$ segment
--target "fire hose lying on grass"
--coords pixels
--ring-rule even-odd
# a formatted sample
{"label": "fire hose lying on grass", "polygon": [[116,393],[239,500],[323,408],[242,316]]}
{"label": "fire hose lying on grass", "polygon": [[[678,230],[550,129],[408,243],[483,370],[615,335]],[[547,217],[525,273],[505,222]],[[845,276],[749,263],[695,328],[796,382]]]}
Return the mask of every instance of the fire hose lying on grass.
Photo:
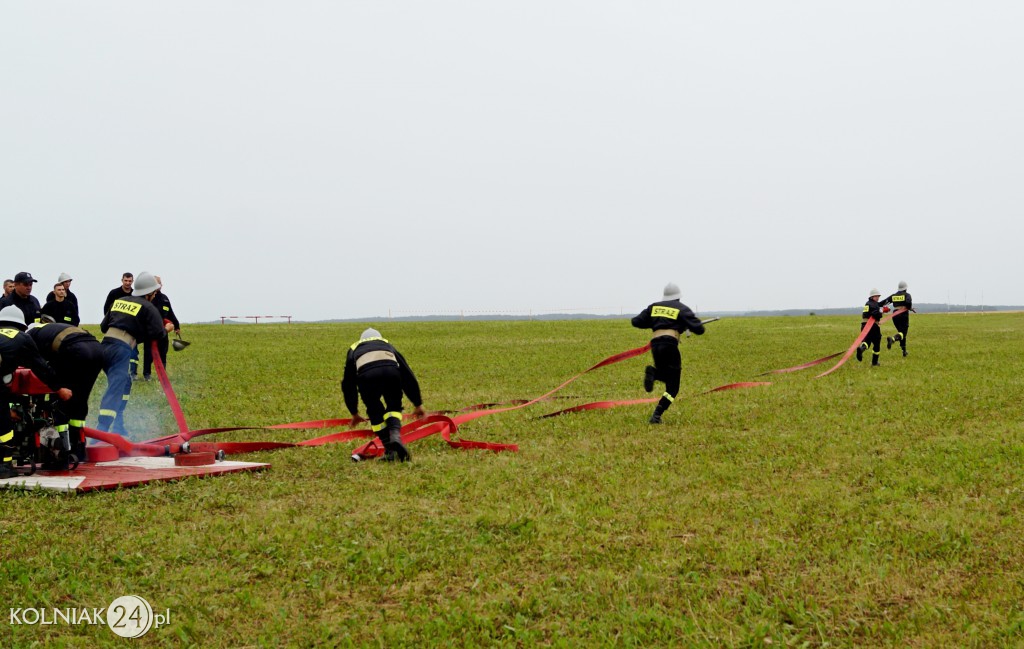
{"label": "fire hose lying on grass", "polygon": [[[352,451],[352,459],[357,461],[381,457],[384,453],[383,445],[370,429],[340,431],[293,443],[265,441],[215,442],[194,442],[196,437],[239,430],[324,429],[351,425],[349,418],[305,421],[261,427],[241,426],[190,430],[159,356],[155,352],[154,363],[158,377],[178,426],[180,432],[139,443],[132,442],[121,436],[88,428],[83,429],[87,437],[104,443],[88,448],[88,460],[93,461],[109,461],[121,456],[174,456],[183,463],[210,463],[231,454],[296,447],[315,446],[366,439],[371,440]],[[524,408],[551,398],[554,394],[586,374],[604,367],[640,356],[648,352],[651,347],[647,345],[612,355],[567,380],[547,393],[533,399],[472,405],[454,413],[434,413],[404,425],[401,430],[403,442],[408,443],[439,434],[451,448],[489,450],[495,452],[519,450],[517,445],[457,439],[459,425],[490,415]],[[793,372],[818,365],[843,354],[843,358],[834,366],[816,377],[821,378],[835,371],[846,362],[866,336],[872,319],[847,351],[834,354],[797,366],[761,373],[766,374]],[[546,414],[538,418],[547,418],[570,413],[632,405],[653,403],[658,399],[634,399],[588,403]],[[699,394],[772,385],[768,381],[749,381],[722,385]],[[901,313],[901,309],[883,318],[881,322]],[[706,319],[705,324],[719,319]]]}

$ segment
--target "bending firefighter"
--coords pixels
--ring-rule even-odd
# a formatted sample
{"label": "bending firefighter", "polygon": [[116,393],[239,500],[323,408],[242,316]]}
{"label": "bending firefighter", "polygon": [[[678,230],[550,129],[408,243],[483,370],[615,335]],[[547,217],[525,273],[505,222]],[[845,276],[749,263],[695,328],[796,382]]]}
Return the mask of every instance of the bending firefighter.
{"label": "bending firefighter", "polygon": [[679,391],[681,371],[681,358],[678,346],[680,335],[684,332],[691,331],[698,335],[704,334],[705,327],[690,308],[680,302],[681,293],[677,285],[669,283],[664,288],[662,301],[651,304],[631,320],[633,326],[642,329],[652,328],[651,350],[654,366],[645,367],[644,384],[645,391],[652,392],[655,380],[665,383],[665,390],[648,423],[662,424],[662,415],[671,406]]}
{"label": "bending firefighter", "polygon": [[356,424],[365,421],[358,413],[358,398],[361,394],[372,430],[384,445],[386,461],[409,461],[411,456],[401,439],[403,391],[415,407],[414,416],[419,418],[425,415],[418,381],[404,358],[376,329],[368,328],[361,335],[360,340],[352,345],[347,354],[341,388],[347,408],[353,416],[352,423]]}
{"label": "bending firefighter", "polygon": [[24,333],[26,326],[23,312],[16,306],[6,306],[0,310],[0,377],[4,378],[0,382],[0,478],[14,477],[14,455],[16,451],[14,436],[14,423],[9,405],[13,396],[8,387],[18,366],[27,367],[44,383],[55,392],[61,401],[68,401],[73,395],[71,389],[62,386],[54,370],[41,355],[33,339]]}
{"label": "bending firefighter", "polygon": [[161,285],[150,272],[140,272],[136,280],[131,296],[118,297],[112,301],[111,307],[101,322],[101,331],[105,334],[102,340],[107,366],[108,387],[101,399],[98,428],[103,431],[111,431],[127,437],[123,414],[131,393],[132,386],[130,367],[138,343],[148,344],[166,337],[163,320],[158,310],[151,302]]}
{"label": "bending firefighter", "polygon": [[892,322],[897,330],[897,334],[886,338],[887,349],[891,349],[894,342],[899,342],[904,357],[908,356],[907,349],[907,335],[909,327],[909,313],[913,310],[911,296],[907,291],[907,284],[904,280],[898,283],[898,291],[880,302],[882,306],[891,304],[894,309],[904,308],[907,310],[893,315]]}
{"label": "bending firefighter", "polygon": [[81,462],[86,460],[86,440],[82,430],[86,422],[90,395],[100,371],[107,368],[103,345],[84,329],[64,323],[32,323],[27,332],[36,344],[43,358],[51,364],[61,385],[70,388],[73,396],[68,400],[54,406],[54,423],[58,434],[67,431],[73,453]]}

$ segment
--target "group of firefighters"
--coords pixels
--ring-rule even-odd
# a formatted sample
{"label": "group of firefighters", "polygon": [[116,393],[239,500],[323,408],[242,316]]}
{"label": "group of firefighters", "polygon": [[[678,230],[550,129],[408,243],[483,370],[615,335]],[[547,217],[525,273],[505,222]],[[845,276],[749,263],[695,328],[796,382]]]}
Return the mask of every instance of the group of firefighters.
{"label": "group of firefighters", "polygon": [[[0,398],[0,404],[7,404],[13,397],[8,386],[17,367],[27,367],[55,393],[58,400],[53,407],[54,428],[71,441],[72,451],[80,461],[85,459],[85,438],[83,432],[91,390],[100,372],[106,373],[108,387],[101,400],[98,429],[126,436],[123,415],[131,393],[131,362],[137,355],[137,345],[164,340],[177,325],[163,317],[153,302],[161,286],[156,277],[148,272],[141,272],[134,280],[134,287],[112,301],[101,323],[102,342],[85,330],[66,322],[44,322],[43,318],[27,321],[24,311],[13,303],[0,308]],[[14,474],[14,427],[10,408],[0,405],[0,479]],[[19,273],[16,279],[27,277],[34,282],[29,273]]]}
{"label": "group of firefighters", "polygon": [[[131,288],[131,275],[127,273],[123,297],[112,292],[109,308],[101,324],[102,342],[78,327],[64,323],[27,323],[21,310],[12,305],[0,309],[0,375],[5,377],[21,365],[29,368],[58,395],[54,418],[58,432],[67,431],[84,459],[84,437],[81,432],[88,409],[88,396],[100,370],[107,374],[108,388],[100,403],[99,428],[124,434],[123,412],[131,391],[130,366],[137,344],[166,340],[167,334],[178,326],[163,318],[152,302],[161,287],[157,277],[142,271]],[[354,426],[367,421],[384,446],[386,461],[407,461],[412,458],[401,438],[403,392],[413,404],[415,419],[425,416],[419,384],[404,356],[375,329],[367,328],[347,352],[341,389]],[[681,372],[680,335],[691,332],[699,336],[705,332],[704,324],[681,300],[680,287],[670,283],[664,287],[662,299],[649,305],[630,321],[634,327],[652,330],[651,351],[654,365],[644,368],[643,388],[652,393],[656,381],[666,386],[648,422],[658,424],[679,393]],[[888,349],[898,341],[905,357],[912,300],[905,282],[899,282],[898,291],[880,301],[880,291],[873,289],[863,310],[862,325],[871,327],[856,354],[861,361],[864,351],[873,346],[873,365],[878,365],[881,338],[880,321],[889,304],[899,309],[892,319],[898,334],[887,338]],[[12,459],[3,452],[14,432],[0,432],[0,478],[13,472]],[[9,409],[0,407],[0,431],[12,431]],[[360,395],[365,405],[366,420],[359,413]],[[6,387],[0,387],[0,402],[9,394]]]}

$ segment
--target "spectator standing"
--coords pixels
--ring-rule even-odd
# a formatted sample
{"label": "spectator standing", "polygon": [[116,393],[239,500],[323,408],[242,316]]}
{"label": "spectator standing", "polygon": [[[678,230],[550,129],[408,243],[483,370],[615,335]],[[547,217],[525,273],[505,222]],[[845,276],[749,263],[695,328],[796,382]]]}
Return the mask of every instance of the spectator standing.
{"label": "spectator standing", "polygon": [[17,307],[22,311],[26,323],[38,322],[41,315],[41,309],[38,299],[32,295],[33,284],[37,282],[29,272],[20,272],[15,275],[14,282],[14,290],[8,295],[0,299],[0,308],[13,305]]}
{"label": "spectator standing", "polygon": [[[76,308],[78,307],[78,303],[77,296],[71,291],[70,287],[73,280],[71,276],[67,273],[62,272],[56,282],[64,287],[66,294],[66,298],[75,304]],[[45,301],[49,302],[55,299],[55,290],[47,294]]]}
{"label": "spectator standing", "polygon": [[[156,281],[160,286],[152,302],[159,312],[163,320],[165,330],[169,335],[172,331],[176,334],[180,333],[180,324],[174,312],[169,299],[162,291],[163,283],[160,276],[155,276]],[[143,380],[150,381],[153,359],[152,344],[146,344],[144,348]],[[167,353],[169,344],[168,337],[166,336],[157,341],[160,358],[165,368],[167,364]]]}
{"label": "spectator standing", "polygon": [[80,320],[77,302],[73,301],[67,297],[67,290],[63,283],[54,284],[53,291],[50,295],[55,296],[46,302],[41,311],[43,315],[47,315],[53,318],[54,322],[68,324],[76,327],[80,324]]}

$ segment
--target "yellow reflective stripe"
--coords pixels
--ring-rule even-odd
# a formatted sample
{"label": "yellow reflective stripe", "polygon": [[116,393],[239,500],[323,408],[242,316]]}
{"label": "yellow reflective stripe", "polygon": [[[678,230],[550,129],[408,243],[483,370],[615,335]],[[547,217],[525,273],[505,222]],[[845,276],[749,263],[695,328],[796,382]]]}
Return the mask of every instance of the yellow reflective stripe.
{"label": "yellow reflective stripe", "polygon": [[68,421],[70,426],[79,427],[84,427],[87,421],[83,420],[72,419]]}
{"label": "yellow reflective stripe", "polygon": [[377,432],[386,428],[386,423],[381,422],[383,423],[372,425],[371,426],[371,431],[373,432]]}
{"label": "yellow reflective stripe", "polygon": [[5,434],[0,434],[0,443],[5,443],[11,441],[13,438],[13,430]]}
{"label": "yellow reflective stripe", "polygon": [[383,415],[385,420],[389,418],[390,417],[394,417],[399,419],[400,421],[402,418],[402,414],[401,412],[397,412],[391,411],[393,412],[387,412]]}
{"label": "yellow reflective stripe", "polygon": [[13,457],[6,457],[4,458],[3,458],[2,462],[6,463],[11,462],[13,461]]}
{"label": "yellow reflective stripe", "polygon": [[656,306],[652,308],[652,317],[658,317],[676,320],[678,317],[680,310],[676,308],[661,306]]}
{"label": "yellow reflective stripe", "polygon": [[0,328],[0,335],[13,339],[19,332],[18,330],[10,328]]}
{"label": "yellow reflective stripe", "polygon": [[116,417],[117,413],[115,410],[103,409],[101,409],[99,413],[100,416],[105,416]]}
{"label": "yellow reflective stripe", "polygon": [[122,400],[124,401],[128,401],[130,397],[130,395],[128,394],[126,394],[122,396]]}
{"label": "yellow reflective stripe", "polygon": [[65,432],[69,430],[69,426],[67,425],[57,425],[59,426],[55,426],[55,430],[59,433],[60,432]]}
{"label": "yellow reflective stripe", "polygon": [[664,397],[662,398],[667,398],[670,402],[674,402],[674,397],[669,394],[670,393],[665,392],[662,396]]}

